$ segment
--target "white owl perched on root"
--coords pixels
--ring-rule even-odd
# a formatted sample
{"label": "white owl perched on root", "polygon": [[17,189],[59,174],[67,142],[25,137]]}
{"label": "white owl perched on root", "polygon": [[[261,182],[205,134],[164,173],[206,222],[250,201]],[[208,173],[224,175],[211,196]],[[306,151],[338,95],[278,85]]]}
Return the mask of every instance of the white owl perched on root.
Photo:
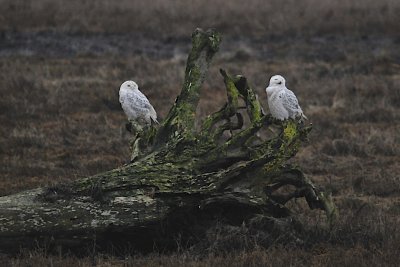
{"label": "white owl perched on root", "polygon": [[138,86],[134,81],[126,81],[120,86],[119,95],[119,100],[121,104],[122,108],[127,116],[129,121],[133,121],[137,122],[141,126],[146,126],[150,125],[154,122],[158,124],[156,111],[147,98],[143,93],[139,91]]}
{"label": "white owl perched on root", "polygon": [[299,105],[298,100],[294,93],[290,90],[286,88],[285,83],[285,79],[280,75],[273,75],[270,80],[269,85],[266,89],[267,96],[269,109],[273,117],[280,120],[284,120],[289,118],[296,119],[296,117],[300,117],[300,120],[307,119]]}

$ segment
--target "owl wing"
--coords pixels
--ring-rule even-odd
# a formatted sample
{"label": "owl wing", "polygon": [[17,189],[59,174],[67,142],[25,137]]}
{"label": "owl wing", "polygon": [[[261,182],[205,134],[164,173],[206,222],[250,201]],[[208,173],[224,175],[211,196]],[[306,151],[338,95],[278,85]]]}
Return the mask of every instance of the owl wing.
{"label": "owl wing", "polygon": [[150,116],[153,121],[158,123],[157,119],[157,115],[155,110],[153,106],[152,106],[147,98],[143,93],[138,90],[136,92],[138,106],[144,109],[147,109],[150,114]]}
{"label": "owl wing", "polygon": [[284,89],[286,90],[282,90],[282,100],[285,107],[286,108],[289,110],[297,110],[301,109],[298,103],[298,100],[294,93],[290,90],[288,89]]}
{"label": "owl wing", "polygon": [[298,102],[298,100],[295,94],[290,90],[286,88],[284,89],[286,90],[282,90],[280,94],[280,98],[281,96],[283,106],[288,110],[289,114],[290,117],[294,118],[299,115],[306,119],[308,118],[304,115],[302,110]]}

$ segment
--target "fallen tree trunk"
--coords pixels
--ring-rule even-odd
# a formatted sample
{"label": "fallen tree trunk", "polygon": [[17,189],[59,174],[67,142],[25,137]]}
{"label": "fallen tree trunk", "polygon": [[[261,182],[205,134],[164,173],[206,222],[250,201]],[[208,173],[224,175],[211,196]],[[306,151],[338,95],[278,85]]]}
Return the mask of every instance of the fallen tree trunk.
{"label": "fallen tree trunk", "polygon": [[[158,129],[152,126],[136,132],[135,138],[132,142],[132,162],[119,168],[90,177],[52,187],[35,189],[0,198],[0,250],[11,251],[36,242],[66,245],[79,248],[95,240],[98,245],[117,244],[123,240],[138,248],[151,248],[156,240],[174,241],[172,235],[189,230],[184,226],[199,224],[215,216],[221,216],[236,225],[262,216],[280,218],[295,217],[285,205],[292,198],[304,197],[311,208],[325,209],[329,220],[334,220],[336,209],[330,198],[312,184],[300,170],[285,163],[298,152],[301,141],[306,139],[311,128],[290,120],[281,123],[264,114],[256,95],[243,76],[232,76],[221,69],[226,88],[228,101],[222,109],[206,118],[199,131],[195,130],[195,111],[199,100],[201,87],[211,60],[220,45],[220,34],[212,30],[205,32],[199,29],[192,34],[192,49],[189,55],[182,90],[165,120]],[[274,124],[282,130],[272,139],[262,139],[255,136],[257,132]],[[277,189],[289,184],[296,189],[286,194],[277,193]],[[238,107],[242,97],[246,106],[245,112]],[[244,126],[244,116],[248,116],[249,124]]]}

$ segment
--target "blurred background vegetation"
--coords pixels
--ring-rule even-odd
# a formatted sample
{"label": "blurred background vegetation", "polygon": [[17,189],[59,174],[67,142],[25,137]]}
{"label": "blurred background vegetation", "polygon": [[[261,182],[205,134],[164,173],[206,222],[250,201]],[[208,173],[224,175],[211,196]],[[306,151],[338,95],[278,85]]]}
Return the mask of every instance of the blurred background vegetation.
{"label": "blurred background vegetation", "polygon": [[366,0],[338,0],[334,1],[302,0],[287,0],[283,1],[275,0],[264,1],[260,0],[250,0],[245,3],[238,0],[225,1],[221,0],[179,0],[171,1],[155,0],[151,1],[129,0],[112,1],[108,0],[73,0],[69,1],[59,0],[39,0],[35,1],[17,0],[0,0],[1,30],[26,31],[50,30],[66,32],[85,33],[135,33],[139,32],[153,36],[188,36],[195,27],[215,27],[227,34],[235,36],[283,35],[343,34],[371,33],[382,34],[398,33],[400,5],[397,0],[384,0],[380,1]]}

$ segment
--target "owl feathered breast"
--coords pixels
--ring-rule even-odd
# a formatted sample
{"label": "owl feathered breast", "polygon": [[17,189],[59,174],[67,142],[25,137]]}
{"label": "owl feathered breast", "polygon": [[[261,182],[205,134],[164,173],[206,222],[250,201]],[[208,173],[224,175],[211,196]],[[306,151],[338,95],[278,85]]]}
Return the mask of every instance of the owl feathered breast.
{"label": "owl feathered breast", "polygon": [[152,121],[157,122],[157,116],[156,112],[154,108],[150,103],[146,96],[138,89],[136,84],[126,84],[124,83],[121,87],[119,93],[119,100],[123,109],[129,120],[134,120],[141,124],[151,124]]}

